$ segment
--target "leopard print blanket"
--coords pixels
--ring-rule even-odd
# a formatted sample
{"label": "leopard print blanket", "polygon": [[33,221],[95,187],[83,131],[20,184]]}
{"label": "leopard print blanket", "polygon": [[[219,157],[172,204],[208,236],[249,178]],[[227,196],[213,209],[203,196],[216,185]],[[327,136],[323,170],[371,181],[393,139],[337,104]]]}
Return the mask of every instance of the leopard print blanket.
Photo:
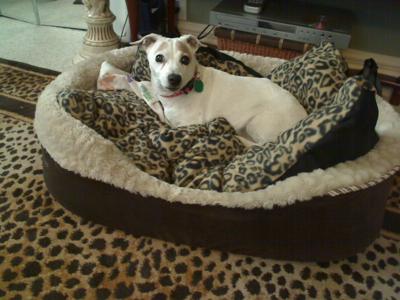
{"label": "leopard print blanket", "polygon": [[[310,112],[309,116],[290,129],[284,132],[273,142],[246,148],[237,136],[235,130],[225,119],[219,118],[206,124],[172,128],[161,122],[149,107],[133,93],[128,91],[102,91],[64,90],[58,94],[57,100],[64,110],[107,139],[111,141],[143,171],[164,181],[180,186],[192,188],[213,190],[221,192],[243,192],[266,188],[275,182],[298,161],[300,157],[320,141],[326,135],[332,132],[341,121],[347,117],[359,100],[361,92],[371,88],[359,77],[350,78],[345,82],[343,73],[346,69],[338,52],[331,44],[325,44],[310,51],[304,56],[274,70],[272,76],[280,84],[290,90],[301,84],[298,76],[303,76],[309,89],[298,94],[299,100]],[[204,64],[208,63],[230,73],[251,76],[257,75],[250,72],[240,63],[236,61],[220,64],[215,57],[207,58],[203,52],[199,57]],[[136,75],[148,76],[145,63],[135,62]],[[294,72],[300,70],[297,76],[286,78],[285,74]]]}

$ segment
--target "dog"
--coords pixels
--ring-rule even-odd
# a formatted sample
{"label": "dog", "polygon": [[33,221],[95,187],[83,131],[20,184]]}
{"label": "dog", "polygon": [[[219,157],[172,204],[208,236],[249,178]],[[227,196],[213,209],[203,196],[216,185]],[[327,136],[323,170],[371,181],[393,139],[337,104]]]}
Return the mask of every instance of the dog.
{"label": "dog", "polygon": [[98,89],[106,89],[112,86],[124,89],[132,88],[139,95],[150,94],[148,103],[153,107],[155,102],[160,101],[165,119],[174,127],[196,124],[203,124],[219,117],[225,118],[241,136],[259,144],[274,140],[282,132],[292,127],[300,120],[307,116],[305,109],[301,106],[294,96],[268,79],[230,75],[225,72],[209,67],[204,67],[197,62],[195,54],[201,44],[199,40],[191,35],[185,35],[178,38],[168,38],[155,34],[149,34],[133,44],[142,44],[146,52],[151,72],[151,81],[138,83],[120,72],[111,78],[106,76],[119,71],[106,62],[102,65],[98,85]]}

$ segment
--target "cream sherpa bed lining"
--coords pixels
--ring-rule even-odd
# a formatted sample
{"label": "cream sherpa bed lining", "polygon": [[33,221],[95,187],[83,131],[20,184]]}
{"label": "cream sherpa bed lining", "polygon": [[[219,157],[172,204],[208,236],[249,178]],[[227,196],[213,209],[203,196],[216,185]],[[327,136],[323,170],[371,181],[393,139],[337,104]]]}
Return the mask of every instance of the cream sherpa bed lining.
{"label": "cream sherpa bed lining", "polygon": [[[65,112],[56,102],[56,94],[65,87],[80,89],[94,90],[101,62],[107,60],[118,68],[129,70],[135,56],[136,46],[113,51],[97,58],[82,62],[62,74],[46,88],[40,97],[37,106],[34,126],[40,142],[54,160],[63,168],[89,178],[101,181],[143,196],[151,196],[173,202],[204,205],[219,205],[232,208],[237,207],[248,209],[261,208],[270,209],[276,206],[286,206],[298,201],[305,201],[317,196],[335,193],[340,189],[353,190],[360,186],[368,187],[368,182],[376,182],[389,173],[393,173],[400,164],[400,117],[389,104],[378,97],[379,118],[376,129],[380,137],[378,144],[367,154],[353,161],[345,162],[324,170],[319,169],[309,173],[302,173],[278,182],[265,189],[243,193],[223,193],[179,187],[157,179],[140,170],[112,143]],[[259,72],[265,75],[283,60],[229,52],[227,53],[249,65]]]}

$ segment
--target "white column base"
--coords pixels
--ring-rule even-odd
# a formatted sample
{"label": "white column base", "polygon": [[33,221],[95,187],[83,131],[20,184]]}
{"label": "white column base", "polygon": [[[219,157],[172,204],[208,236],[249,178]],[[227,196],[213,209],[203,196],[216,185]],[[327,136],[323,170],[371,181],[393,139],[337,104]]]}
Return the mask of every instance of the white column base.
{"label": "white column base", "polygon": [[119,40],[118,36],[114,32],[112,24],[115,19],[114,15],[111,14],[106,16],[90,16],[86,17],[86,21],[88,26],[88,30],[84,38],[82,47],[78,53],[73,60],[74,64],[91,57],[93,57],[110,50],[117,49],[119,46]]}

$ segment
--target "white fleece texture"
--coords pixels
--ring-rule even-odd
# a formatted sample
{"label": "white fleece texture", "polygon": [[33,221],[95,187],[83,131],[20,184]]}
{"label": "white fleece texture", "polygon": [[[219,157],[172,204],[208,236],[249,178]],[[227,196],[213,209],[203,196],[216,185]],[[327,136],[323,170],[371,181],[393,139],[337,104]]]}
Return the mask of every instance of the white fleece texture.
{"label": "white fleece texture", "polygon": [[[44,91],[40,97],[37,106],[34,126],[40,142],[54,160],[63,168],[89,178],[101,181],[143,196],[151,196],[163,199],[170,202],[178,202],[188,204],[211,205],[219,205],[232,208],[237,207],[248,209],[260,208],[269,209],[278,206],[284,206],[292,204],[296,201],[305,201],[317,196],[327,195],[331,191],[350,186],[359,185],[378,180],[385,174],[400,166],[400,117],[389,104],[378,97],[379,117],[377,127],[380,139],[376,147],[364,156],[352,161],[345,162],[324,170],[319,169],[309,173],[302,173],[270,186],[266,189],[250,192],[223,193],[179,187],[157,179],[138,169],[129,158],[124,155],[115,145],[65,112],[56,102],[56,97],[59,91],[64,88],[83,89],[95,89],[100,66],[103,61],[107,60],[117,67],[128,71],[134,59],[136,46],[113,51],[90,60],[84,61],[58,76]],[[234,55],[245,62],[252,61],[251,66],[258,66],[257,71],[268,72],[270,67],[271,58],[254,57],[250,55]],[[276,63],[276,59],[272,59],[272,63]]]}

